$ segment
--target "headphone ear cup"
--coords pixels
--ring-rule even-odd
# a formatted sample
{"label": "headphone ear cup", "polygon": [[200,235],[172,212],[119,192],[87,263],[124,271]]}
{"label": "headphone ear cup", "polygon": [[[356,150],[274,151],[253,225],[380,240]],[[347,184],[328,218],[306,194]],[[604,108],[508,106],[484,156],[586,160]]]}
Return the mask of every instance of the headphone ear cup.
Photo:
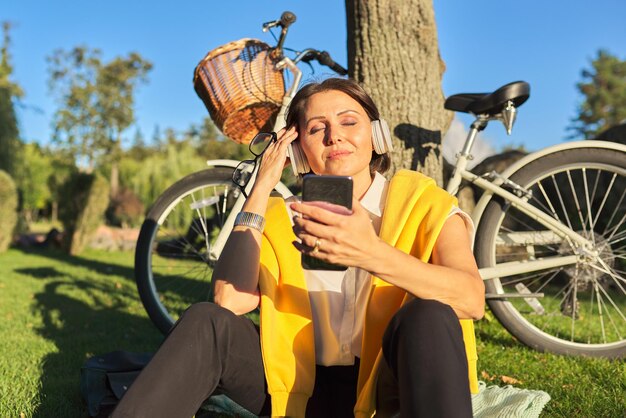
{"label": "headphone ear cup", "polygon": [[378,154],[384,154],[394,149],[389,128],[385,120],[384,119],[380,119],[371,122],[372,126],[372,139],[374,151]]}
{"label": "headphone ear cup", "polygon": [[298,176],[300,174],[310,173],[311,169],[305,155],[298,142],[293,141],[288,147],[288,154],[294,174],[294,175]]}

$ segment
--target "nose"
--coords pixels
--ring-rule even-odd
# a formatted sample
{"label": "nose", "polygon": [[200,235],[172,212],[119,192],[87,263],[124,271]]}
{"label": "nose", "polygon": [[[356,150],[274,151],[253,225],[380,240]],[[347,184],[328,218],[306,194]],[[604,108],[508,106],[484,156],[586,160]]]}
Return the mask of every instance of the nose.
{"label": "nose", "polygon": [[326,135],[325,139],[326,145],[330,145],[334,144],[343,140],[343,138],[340,125],[333,123],[329,123],[326,129]]}

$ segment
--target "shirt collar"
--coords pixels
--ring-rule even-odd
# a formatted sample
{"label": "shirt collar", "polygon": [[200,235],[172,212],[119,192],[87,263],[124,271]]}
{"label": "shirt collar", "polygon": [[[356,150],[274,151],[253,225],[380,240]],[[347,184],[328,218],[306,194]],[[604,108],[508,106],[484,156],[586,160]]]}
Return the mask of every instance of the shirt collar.
{"label": "shirt collar", "polygon": [[381,217],[382,215],[385,203],[388,186],[388,181],[384,176],[377,172],[376,172],[372,183],[360,201],[361,205],[374,216]]}

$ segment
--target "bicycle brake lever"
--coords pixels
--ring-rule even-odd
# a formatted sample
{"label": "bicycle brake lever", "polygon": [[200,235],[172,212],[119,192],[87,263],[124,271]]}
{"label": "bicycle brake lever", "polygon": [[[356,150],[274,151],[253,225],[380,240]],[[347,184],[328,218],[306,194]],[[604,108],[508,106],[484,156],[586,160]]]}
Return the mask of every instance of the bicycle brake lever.
{"label": "bicycle brake lever", "polygon": [[262,24],[262,30],[263,32],[267,32],[272,28],[278,26],[281,24],[281,20],[280,19],[278,20],[270,21]]}

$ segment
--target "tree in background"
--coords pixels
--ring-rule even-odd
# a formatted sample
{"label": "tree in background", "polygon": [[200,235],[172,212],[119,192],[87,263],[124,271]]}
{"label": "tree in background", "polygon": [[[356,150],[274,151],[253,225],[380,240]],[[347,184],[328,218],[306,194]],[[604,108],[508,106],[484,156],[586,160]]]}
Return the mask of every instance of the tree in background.
{"label": "tree in background", "polygon": [[387,121],[394,137],[395,150],[391,153],[392,173],[401,168],[417,169],[436,180],[438,184],[442,185],[442,169],[441,140],[452,119],[452,114],[443,108],[444,98],[441,81],[445,66],[439,55],[438,41],[432,0],[408,0],[404,1],[382,0],[346,0],[348,44],[348,61],[350,77],[364,86],[377,104],[382,115]]}
{"label": "tree in background", "polygon": [[84,47],[76,47],[70,51],[57,50],[48,58],[50,88],[57,95],[59,107],[54,117],[55,139],[60,145],[69,148],[79,163],[85,163],[92,169],[96,163],[109,163],[110,167],[111,194],[116,195],[119,185],[119,176],[118,163],[122,155],[122,136],[135,120],[134,109],[136,89],[140,83],[145,83],[152,64],[134,52],[125,57],[117,57],[108,62],[102,62],[100,50]]}
{"label": "tree in background", "polygon": [[586,139],[592,139],[602,132],[612,127],[626,122],[626,62],[604,50],[599,50],[595,59],[591,61],[591,68],[581,70],[582,80],[576,86],[584,98],[578,109],[578,115],[572,120],[572,124],[568,129],[573,131],[572,138],[579,137]]}
{"label": "tree in background", "polygon": [[247,144],[241,144],[224,137],[218,130],[208,115],[199,125],[192,125],[185,134],[185,138],[190,140],[200,156],[207,159],[228,159],[241,160],[251,158]]}
{"label": "tree in background", "polygon": [[14,178],[18,174],[19,168],[21,144],[19,137],[18,125],[14,107],[13,100],[23,96],[23,92],[19,85],[9,80],[13,72],[9,50],[10,42],[10,23],[2,22],[3,36],[3,40],[0,49],[0,169],[5,171]]}
{"label": "tree in background", "polygon": [[28,226],[34,221],[37,221],[39,211],[45,208],[51,197],[50,189],[48,185],[48,178],[55,177],[54,168],[50,155],[46,155],[37,143],[30,143],[23,146],[22,158],[24,163],[17,180],[20,188],[22,204],[21,211]]}
{"label": "tree in background", "polygon": [[64,199],[62,186],[70,176],[74,174],[77,170],[73,157],[69,152],[65,151],[52,150],[46,147],[43,151],[47,156],[51,165],[52,175],[47,178],[47,185],[50,192],[50,198],[49,203],[50,207],[49,218],[53,223],[58,221],[59,205]]}

